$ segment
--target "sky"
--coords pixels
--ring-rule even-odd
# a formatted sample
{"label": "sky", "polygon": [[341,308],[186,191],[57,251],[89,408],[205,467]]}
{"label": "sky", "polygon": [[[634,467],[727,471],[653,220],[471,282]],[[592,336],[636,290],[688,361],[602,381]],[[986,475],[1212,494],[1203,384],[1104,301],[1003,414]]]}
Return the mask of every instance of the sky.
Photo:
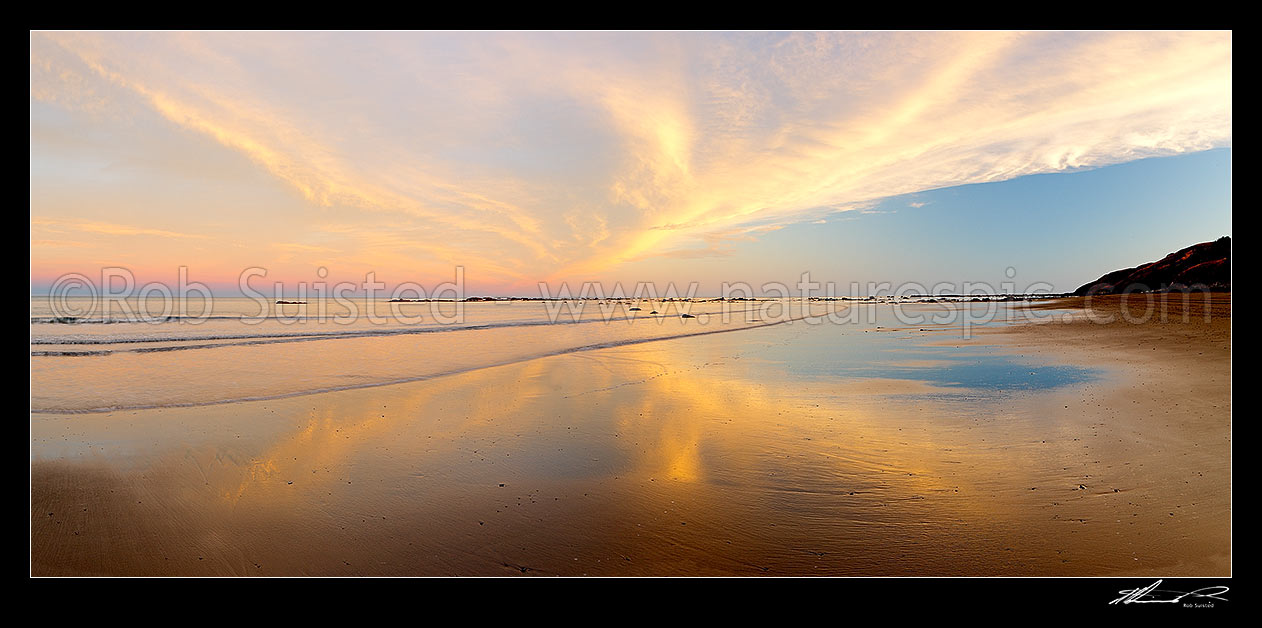
{"label": "sky", "polygon": [[606,286],[697,282],[701,294],[718,294],[723,283],[797,282],[804,272],[849,294],[851,282],[1013,282],[1018,289],[1040,281],[1064,292],[1115,268],[1137,265],[1193,243],[1231,234],[1231,32],[31,32],[30,39],[31,290],[40,292],[68,272],[98,277],[104,267],[128,268],[139,282],[176,283],[179,270],[219,291],[233,292],[246,268],[266,268],[265,282],[362,282],[368,272],[387,284],[451,282],[460,266],[469,294],[538,296],[540,287],[596,281]]}

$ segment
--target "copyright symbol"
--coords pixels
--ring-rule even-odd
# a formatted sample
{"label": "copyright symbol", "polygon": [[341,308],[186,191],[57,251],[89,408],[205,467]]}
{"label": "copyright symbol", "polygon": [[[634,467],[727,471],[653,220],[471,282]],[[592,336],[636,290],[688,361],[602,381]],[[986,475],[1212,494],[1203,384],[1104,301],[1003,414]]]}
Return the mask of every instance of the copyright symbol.
{"label": "copyright symbol", "polygon": [[[58,318],[76,318],[88,314],[95,306],[97,291],[95,285],[84,275],[77,273],[70,273],[60,277],[52,284],[49,295],[49,306],[54,316]],[[76,289],[87,292],[77,299],[87,298],[87,308],[71,300]]]}

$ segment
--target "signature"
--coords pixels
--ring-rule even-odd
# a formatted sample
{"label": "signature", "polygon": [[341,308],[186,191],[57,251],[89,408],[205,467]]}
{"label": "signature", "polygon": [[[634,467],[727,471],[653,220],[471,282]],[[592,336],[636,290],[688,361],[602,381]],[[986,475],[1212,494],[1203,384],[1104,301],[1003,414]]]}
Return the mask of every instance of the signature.
{"label": "signature", "polygon": [[1207,598],[1213,600],[1228,601],[1225,597],[1218,597],[1230,589],[1222,585],[1206,587],[1186,593],[1175,591],[1156,589],[1163,581],[1159,580],[1146,587],[1119,591],[1122,595],[1108,604],[1155,603],[1178,603],[1187,598]]}

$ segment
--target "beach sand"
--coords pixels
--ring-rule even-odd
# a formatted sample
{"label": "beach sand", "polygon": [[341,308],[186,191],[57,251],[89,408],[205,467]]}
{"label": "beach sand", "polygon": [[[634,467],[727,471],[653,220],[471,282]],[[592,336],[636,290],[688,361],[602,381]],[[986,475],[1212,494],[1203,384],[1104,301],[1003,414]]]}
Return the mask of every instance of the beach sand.
{"label": "beach sand", "polygon": [[[1084,383],[1016,394],[991,395],[909,377],[849,379],[796,371],[785,357],[812,345],[819,334],[852,333],[795,324],[549,357],[414,383],[255,402],[95,414],[31,416],[32,575],[485,575],[710,575],[965,576],[1230,575],[1230,300],[1214,296],[1208,322],[1197,300],[1189,321],[1099,324],[1089,319],[1121,311],[1115,298],[1042,304],[1049,321],[979,329],[968,339],[946,329],[924,331],[930,343],[993,347],[1037,365],[1082,365],[1102,374]],[[934,362],[909,359],[905,368],[933,370]]]}

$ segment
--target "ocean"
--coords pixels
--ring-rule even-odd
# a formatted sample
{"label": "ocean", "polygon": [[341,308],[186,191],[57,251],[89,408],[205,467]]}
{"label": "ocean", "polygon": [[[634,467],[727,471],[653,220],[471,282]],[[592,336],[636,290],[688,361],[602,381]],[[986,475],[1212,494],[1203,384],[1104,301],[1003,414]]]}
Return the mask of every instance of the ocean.
{"label": "ocean", "polygon": [[[920,324],[936,330],[981,326],[1011,320],[1011,308],[1005,303],[917,303],[901,305],[789,299],[754,301],[661,301],[607,300],[569,301],[391,302],[383,300],[325,301],[285,304],[242,297],[104,303],[87,299],[60,301],[31,297],[31,411],[38,413],[86,413],[151,408],[192,406],[278,398],[412,382],[555,355],[718,333],[737,333],[771,325],[828,326],[816,346],[831,348],[810,363],[809,369],[839,377],[925,377],[935,381],[1011,367],[1002,357],[974,360],[953,369],[908,369],[875,357],[865,344],[843,339],[858,331],[909,329],[908,334],[922,335]],[[888,337],[896,349],[906,350],[902,337]],[[936,355],[946,350],[923,348]],[[967,322],[961,311],[974,314]]]}

